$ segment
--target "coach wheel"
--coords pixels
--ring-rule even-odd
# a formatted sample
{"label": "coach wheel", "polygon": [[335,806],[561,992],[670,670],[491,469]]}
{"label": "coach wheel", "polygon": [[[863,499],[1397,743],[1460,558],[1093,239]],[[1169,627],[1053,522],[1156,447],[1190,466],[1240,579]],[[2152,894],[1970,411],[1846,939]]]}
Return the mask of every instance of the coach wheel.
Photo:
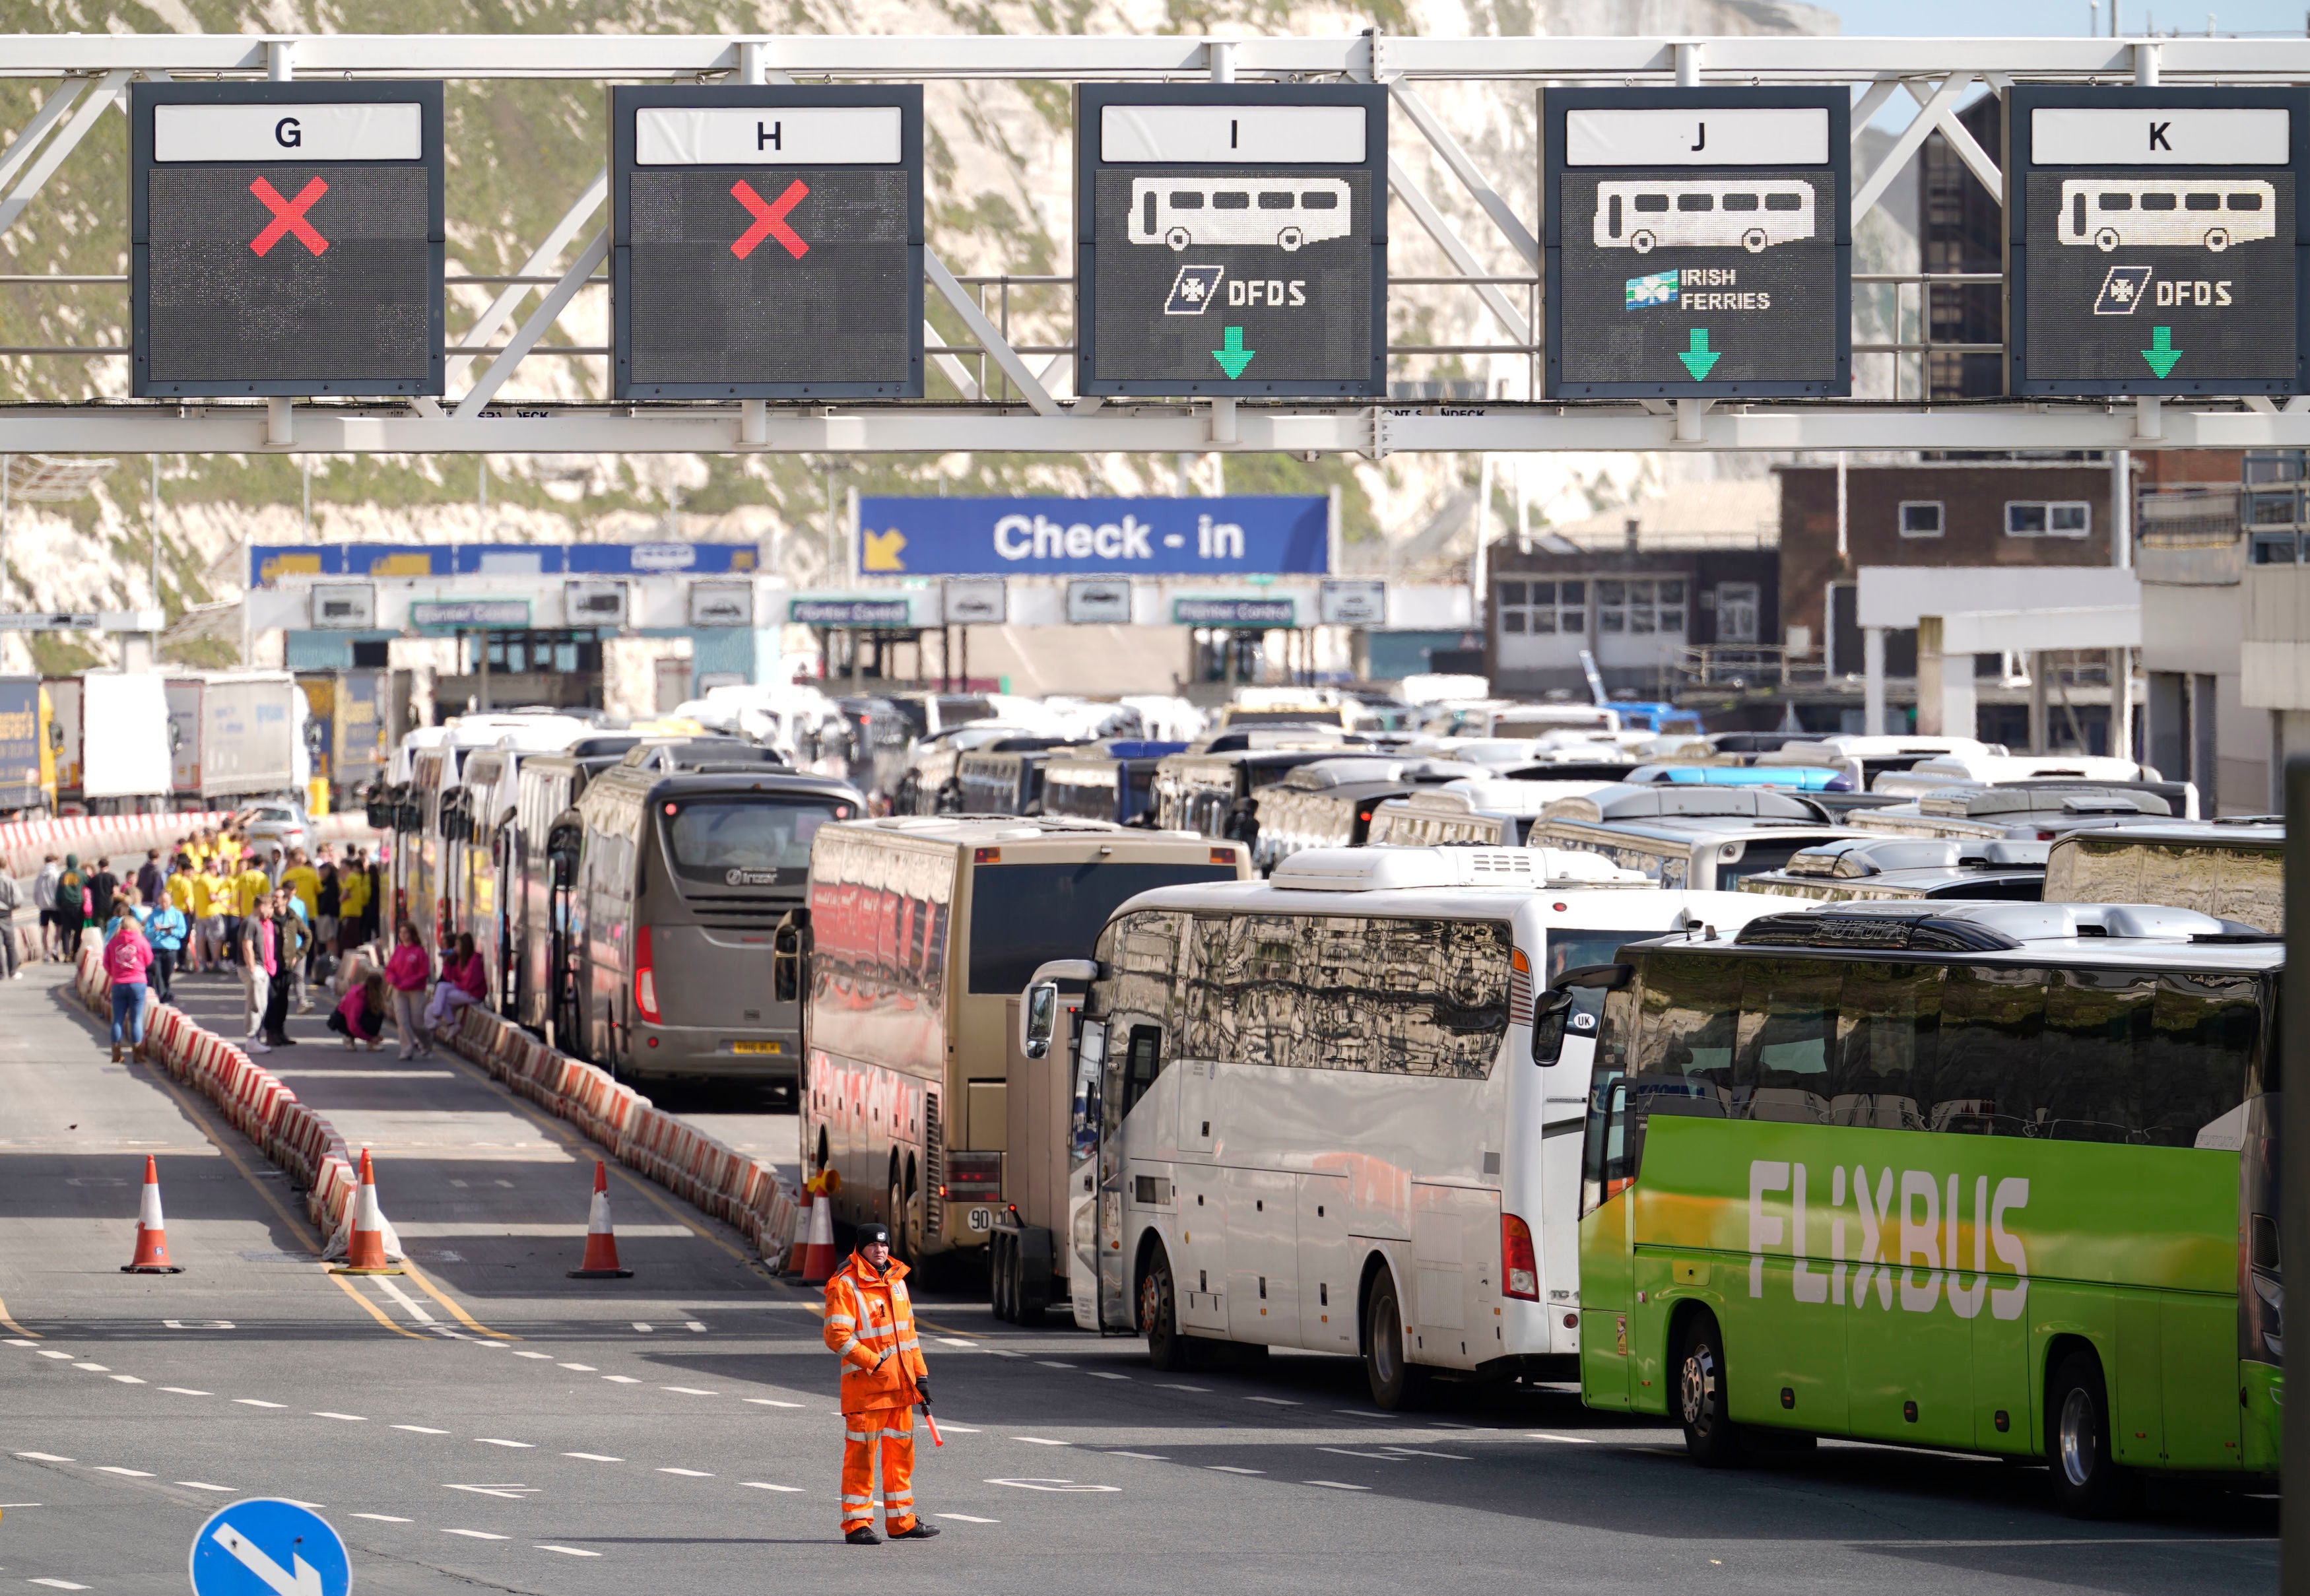
{"label": "coach wheel", "polygon": [[1687,1325],[1678,1366],[1676,1397],[1689,1455],[1702,1467],[1727,1468],[1740,1462],[1741,1445],[1739,1431],[1728,1416],[1726,1372],[1722,1334],[1713,1315],[1702,1310]]}
{"label": "coach wheel", "polygon": [[1639,255],[1651,253],[1657,243],[1656,236],[1652,231],[1640,230],[1632,234],[1630,239],[1631,247]]}
{"label": "coach wheel", "polygon": [[2109,1518],[2122,1514],[2131,1503],[2132,1482],[2128,1471],[2114,1462],[2105,1383],[2099,1361],[2091,1352],[2080,1349],[2068,1352],[2056,1366],[2047,1388],[2046,1447],[2055,1504],[2069,1516],[2089,1519]]}
{"label": "coach wheel", "polygon": [[894,1159],[889,1181],[887,1210],[890,1238],[891,1255],[901,1262],[913,1262],[913,1255],[908,1242],[908,1203]]}
{"label": "coach wheel", "polygon": [[1287,227],[1280,231],[1277,237],[1277,245],[1287,252],[1296,251],[1304,244],[1305,239],[1302,230],[1296,227]]}
{"label": "coach wheel", "polygon": [[1176,1290],[1167,1255],[1159,1245],[1151,1256],[1141,1282],[1138,1309],[1139,1325],[1148,1340],[1151,1365],[1160,1372],[1178,1372],[1189,1367],[1191,1349],[1178,1325]]}
{"label": "coach wheel", "polygon": [[1164,242],[1174,251],[1185,251],[1193,240],[1186,228],[1175,226],[1168,230],[1164,236]]}
{"label": "coach wheel", "polygon": [[1768,239],[1765,230],[1760,228],[1750,228],[1742,233],[1741,242],[1745,250],[1750,253],[1760,253],[1767,247]]}
{"label": "coach wheel", "polygon": [[1389,1410],[1411,1410],[1422,1405],[1428,1391],[1428,1369],[1411,1365],[1407,1357],[1400,1304],[1392,1276],[1383,1272],[1375,1279],[1365,1314],[1364,1360],[1370,1394],[1376,1407]]}
{"label": "coach wheel", "polygon": [[2104,253],[2113,252],[2120,247],[2121,239],[2115,229],[2106,227],[2097,230],[2094,236],[2094,241],[2097,248]]}
{"label": "coach wheel", "polygon": [[2207,248],[2216,254],[2226,250],[2231,241],[2228,230],[2223,228],[2213,228],[2207,232],[2204,241]]}

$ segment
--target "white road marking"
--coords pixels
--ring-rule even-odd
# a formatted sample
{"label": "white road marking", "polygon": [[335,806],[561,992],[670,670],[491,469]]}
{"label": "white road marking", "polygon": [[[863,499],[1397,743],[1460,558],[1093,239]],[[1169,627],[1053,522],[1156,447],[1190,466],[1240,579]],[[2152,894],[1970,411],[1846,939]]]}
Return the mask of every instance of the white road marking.
{"label": "white road marking", "polygon": [[1375,1410],[1347,1409],[1334,1409],[1334,1412],[1347,1416],[1385,1422],[1402,1422],[1394,1415]]}
{"label": "white road marking", "polygon": [[1197,1393],[1208,1393],[1210,1389],[1189,1384],[1175,1383],[1164,1383],[1159,1388]]}
{"label": "white road marking", "polygon": [[231,1330],[237,1327],[232,1321],[221,1319],[189,1322],[165,1318],[161,1323],[165,1328],[175,1330]]}
{"label": "white road marking", "polygon": [[1119,1493],[1123,1488],[1108,1485],[1076,1482],[1069,1479],[1044,1477],[1029,1478],[992,1478],[985,1482],[1016,1488],[1064,1494]]}
{"label": "white road marking", "polygon": [[1318,1446],[1317,1450],[1335,1454],[1381,1461],[1402,1461],[1393,1453],[1385,1452],[1362,1451],[1338,1447]]}
{"label": "white road marking", "polygon": [[636,1331],[643,1333],[652,1333],[654,1328],[650,1323],[640,1322],[631,1322],[632,1327]]}
{"label": "white road marking", "polygon": [[304,1501],[292,1498],[278,1498],[293,1505],[303,1507],[317,1512],[325,1510],[326,1505],[316,1502]]}
{"label": "white road marking", "polygon": [[552,1355],[545,1352],[519,1349],[514,1349],[514,1356],[524,1359],[552,1361]]}
{"label": "white road marking", "polygon": [[1528,1438],[1570,1444],[1596,1444],[1594,1440],[1590,1438],[1541,1432],[1533,1432],[1527,1435]]}
{"label": "white road marking", "polygon": [[597,1557],[603,1555],[595,1551],[549,1543],[538,1543],[535,1548],[566,1555],[582,1557]]}
{"label": "white road marking", "polygon": [[941,1513],[929,1515],[937,1518],[976,1524],[992,1524],[1000,1523],[999,1520],[954,1513]]}
{"label": "white road marking", "polygon": [[212,1392],[194,1389],[172,1386],[165,1386],[158,1389],[172,1393],[204,1397],[212,1395]]}
{"label": "white road marking", "polygon": [[1066,1446],[1072,1444],[1067,1441],[1022,1436],[1011,1437],[1015,1441],[1049,1446]]}
{"label": "white road marking", "polygon": [[247,1405],[261,1409],[276,1410],[282,1409],[285,1405],[258,1399],[232,1399],[237,1405]]}
{"label": "white road marking", "polygon": [[711,1478],[715,1476],[709,1471],[703,1471],[676,1467],[661,1467],[656,1471],[688,1478]]}
{"label": "white road marking", "polygon": [[380,1290],[408,1313],[413,1322],[430,1325],[437,1323],[430,1312],[386,1277],[372,1277]]}
{"label": "white road marking", "polygon": [[447,1484],[442,1488],[517,1501],[539,1493],[541,1488],[513,1482],[488,1484]]}
{"label": "white road marking", "polygon": [[803,1403],[758,1397],[742,1399],[750,1404],[768,1406],[783,1409],[800,1409],[803,1407]]}
{"label": "white road marking", "polygon": [[73,1458],[35,1451],[24,1451],[14,1453],[16,1457],[26,1460],[63,1463],[69,1463],[74,1462]]}
{"label": "white road marking", "polygon": [[566,1369],[578,1372],[598,1372],[597,1366],[571,1362],[560,1362],[556,1366]]}
{"label": "white road marking", "polygon": [[399,1523],[407,1523],[414,1522],[407,1517],[368,1513],[354,1513],[348,1516],[369,1521]]}
{"label": "white road marking", "polygon": [[131,1478],[152,1478],[155,1476],[150,1471],[140,1470],[124,1467],[105,1465],[97,1467],[97,1470]]}
{"label": "white road marking", "polygon": [[1101,1371],[1090,1371],[1090,1377],[1119,1381],[1129,1381],[1131,1377],[1118,1373]]}
{"label": "white road marking", "polygon": [[708,1326],[703,1323],[693,1320],[685,1322],[685,1328],[693,1332],[705,1333],[708,1330]]}
{"label": "white road marking", "polygon": [[1071,1363],[1060,1361],[1042,1359],[1037,1359],[1038,1366],[1059,1369],[1073,1369],[1076,1366]]}
{"label": "white road marking", "polygon": [[612,1463],[621,1462],[625,1460],[614,1456],[582,1452],[565,1452],[562,1456],[586,1461],[591,1461]]}
{"label": "white road marking", "polygon": [[1245,1399],[1252,1402],[1281,1407],[1304,1405],[1300,1401],[1268,1397],[1252,1396]]}
{"label": "white road marking", "polygon": [[184,1488],[228,1494],[232,1493],[236,1488],[194,1480],[180,1480],[173,1483]]}
{"label": "white road marking", "polygon": [[618,1375],[608,1375],[602,1376],[604,1380],[611,1383],[641,1383],[638,1377]]}
{"label": "white road marking", "polygon": [[1137,1459],[1146,1461],[1168,1461],[1168,1458],[1160,1454],[1152,1454],[1137,1452],[1119,1451],[1107,1452],[1105,1455]]}
{"label": "white road marking", "polygon": [[1323,1488],[1353,1491],[1361,1491],[1369,1490],[1368,1487],[1324,1479],[1307,1479],[1304,1483]]}
{"label": "white road marking", "polygon": [[4,1344],[21,1348],[33,1348],[38,1344],[30,1340],[16,1338],[6,1338]]}
{"label": "white road marking", "polygon": [[112,1380],[118,1383],[141,1384],[147,1383],[141,1378],[127,1375],[115,1374],[109,1376]]}
{"label": "white road marking", "polygon": [[90,1372],[109,1372],[108,1366],[91,1362],[75,1362],[72,1365],[74,1368]]}
{"label": "white road marking", "polygon": [[521,1449],[531,1449],[535,1444],[508,1439],[482,1437],[475,1439],[477,1444],[486,1444],[508,1448]]}
{"label": "white road marking", "polygon": [[456,1536],[486,1540],[501,1541],[510,1540],[508,1536],[489,1532],[461,1529],[444,1529],[442,1532]]}
{"label": "white road marking", "polygon": [[1391,1453],[1405,1456],[1420,1456],[1451,1461],[1472,1461],[1466,1454],[1451,1454],[1428,1450],[1400,1447],[1392,1447],[1387,1450]]}
{"label": "white road marking", "polygon": [[988,1348],[987,1350],[994,1355],[1008,1357],[1021,1357],[1026,1355],[1018,1352],[999,1349]]}
{"label": "white road marking", "polygon": [[932,1338],[941,1344],[957,1348],[968,1349],[973,1347],[975,1343],[964,1339],[946,1337],[936,1337]]}
{"label": "white road marking", "polygon": [[670,1385],[664,1385],[659,1389],[671,1392],[700,1396],[710,1396],[719,1394],[712,1390]]}
{"label": "white road marking", "polygon": [[42,1349],[37,1354],[44,1357],[54,1359],[70,1360],[79,1356],[69,1352],[54,1349]]}
{"label": "white road marking", "polygon": [[1264,1475],[1264,1471],[1253,1469],[1224,1465],[1208,1465],[1207,1468],[1213,1471],[1221,1471],[1238,1475],[1255,1476]]}
{"label": "white road marking", "polygon": [[445,1435],[450,1433],[447,1430],[427,1427],[406,1424],[395,1424],[390,1427],[407,1432],[431,1435]]}
{"label": "white road marking", "polygon": [[341,1412],[320,1410],[316,1410],[310,1416],[347,1422],[368,1422],[366,1416],[355,1415]]}
{"label": "white road marking", "polygon": [[776,1483],[757,1481],[742,1481],[742,1485],[748,1488],[788,1494],[804,1494],[802,1488]]}
{"label": "white road marking", "polygon": [[84,1591],[91,1588],[85,1585],[56,1578],[48,1577],[30,1578],[28,1583],[42,1586],[69,1591]]}
{"label": "white road marking", "polygon": [[944,1432],[960,1434],[976,1434],[982,1433],[978,1427],[968,1427],[949,1423],[941,1427]]}

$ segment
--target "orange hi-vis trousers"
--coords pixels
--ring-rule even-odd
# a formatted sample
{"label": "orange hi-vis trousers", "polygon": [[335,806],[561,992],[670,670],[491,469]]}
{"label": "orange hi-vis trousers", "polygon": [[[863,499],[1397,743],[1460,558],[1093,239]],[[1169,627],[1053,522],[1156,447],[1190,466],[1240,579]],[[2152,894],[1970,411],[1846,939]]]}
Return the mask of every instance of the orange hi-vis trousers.
{"label": "orange hi-vis trousers", "polygon": [[876,1453],[880,1452],[885,1527],[891,1533],[903,1533],[916,1523],[911,1479],[914,1463],[914,1408],[908,1407],[872,1410],[844,1415],[845,1445],[841,1480],[842,1529],[844,1533],[872,1525],[875,1498],[873,1494]]}

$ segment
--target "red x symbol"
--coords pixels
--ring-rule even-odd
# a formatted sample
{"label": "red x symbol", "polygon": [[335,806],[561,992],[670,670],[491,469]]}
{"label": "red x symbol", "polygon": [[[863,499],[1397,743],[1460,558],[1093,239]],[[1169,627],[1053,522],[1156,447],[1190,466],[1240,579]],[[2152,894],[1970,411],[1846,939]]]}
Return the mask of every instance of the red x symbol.
{"label": "red x symbol", "polygon": [[252,251],[263,258],[285,235],[293,234],[317,257],[326,250],[330,244],[307,220],[306,212],[328,191],[326,182],[317,175],[308,182],[294,201],[284,200],[267,179],[260,177],[250,185],[250,191],[273,213],[274,220],[251,241]]}
{"label": "red x symbol", "polygon": [[808,252],[808,243],[785,221],[787,215],[810,192],[800,179],[792,181],[775,204],[766,204],[748,182],[742,179],[734,186],[732,193],[757,220],[731,246],[734,255],[742,260],[749,256],[765,237],[775,237],[794,258],[799,259]]}

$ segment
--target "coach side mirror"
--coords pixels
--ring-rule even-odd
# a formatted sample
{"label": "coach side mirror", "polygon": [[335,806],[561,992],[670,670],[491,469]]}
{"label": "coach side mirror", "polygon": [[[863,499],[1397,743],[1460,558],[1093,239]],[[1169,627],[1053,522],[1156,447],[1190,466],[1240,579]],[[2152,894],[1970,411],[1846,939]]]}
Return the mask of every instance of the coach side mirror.
{"label": "coach side mirror", "polygon": [[1032,984],[1028,990],[1023,1008],[1021,1048],[1027,1058],[1038,1060],[1047,1056],[1055,1030],[1059,1004],[1056,982],[1046,981]]}
{"label": "coach side mirror", "polygon": [[1532,1056],[1534,1063],[1546,1068],[1559,1063],[1567,1039],[1596,1041],[1603,1002],[1608,993],[1628,984],[1635,971],[1630,965],[1612,964],[1581,967],[1568,970],[1535,1001],[1532,1028]]}
{"label": "coach side mirror", "polygon": [[1539,1066],[1552,1066],[1559,1061],[1565,1038],[1576,1011],[1576,1001],[1572,992],[1561,987],[1550,989],[1535,1004],[1532,1029],[1532,1059]]}
{"label": "coach side mirror", "polygon": [[805,908],[787,912],[774,932],[772,967],[774,1001],[784,1004],[800,1002],[807,984],[809,909]]}

